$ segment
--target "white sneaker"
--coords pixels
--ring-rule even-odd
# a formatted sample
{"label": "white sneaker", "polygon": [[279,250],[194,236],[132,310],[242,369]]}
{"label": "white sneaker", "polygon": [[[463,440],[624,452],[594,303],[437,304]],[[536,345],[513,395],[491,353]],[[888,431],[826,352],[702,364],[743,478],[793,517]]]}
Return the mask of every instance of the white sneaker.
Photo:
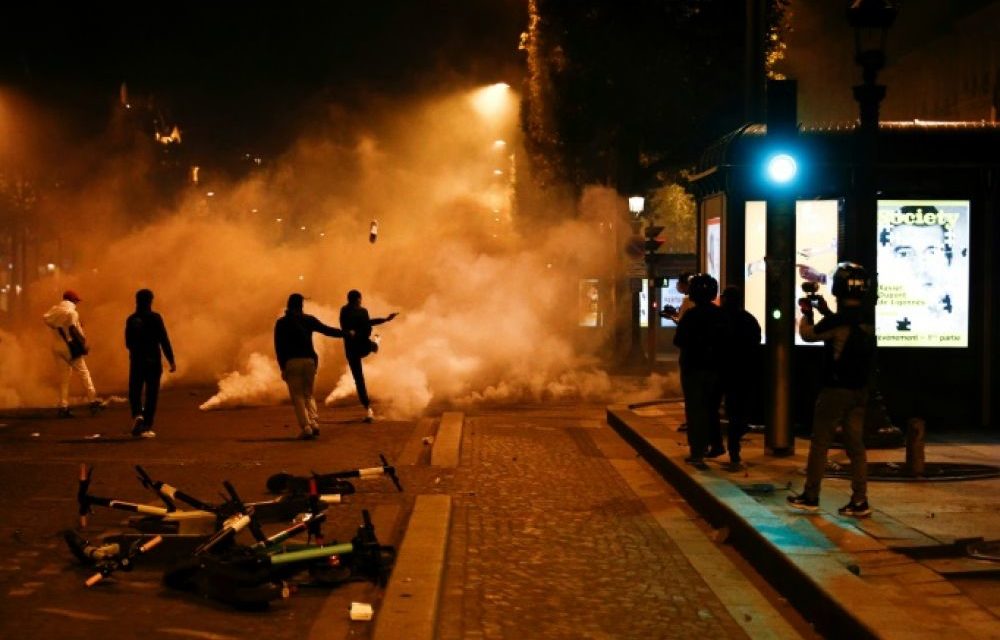
{"label": "white sneaker", "polygon": [[371,407],[368,407],[367,410],[366,416],[364,419],[365,422],[370,423],[374,421],[375,417],[374,413]]}
{"label": "white sneaker", "polygon": [[156,433],[154,431],[150,430],[146,430],[141,433],[141,437],[147,439],[152,439],[156,437]]}

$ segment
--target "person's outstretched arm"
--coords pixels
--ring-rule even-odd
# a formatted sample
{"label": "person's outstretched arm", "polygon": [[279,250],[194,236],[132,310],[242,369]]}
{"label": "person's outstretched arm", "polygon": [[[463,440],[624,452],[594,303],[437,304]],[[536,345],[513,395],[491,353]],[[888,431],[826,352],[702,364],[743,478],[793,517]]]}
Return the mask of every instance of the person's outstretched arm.
{"label": "person's outstretched arm", "polygon": [[391,312],[387,317],[383,318],[374,318],[370,320],[370,325],[374,326],[390,321],[395,318],[398,314],[398,312]]}
{"label": "person's outstretched arm", "polygon": [[307,316],[309,328],[316,332],[329,337],[339,338],[343,338],[344,333],[341,329],[327,325],[322,322],[313,316]]}

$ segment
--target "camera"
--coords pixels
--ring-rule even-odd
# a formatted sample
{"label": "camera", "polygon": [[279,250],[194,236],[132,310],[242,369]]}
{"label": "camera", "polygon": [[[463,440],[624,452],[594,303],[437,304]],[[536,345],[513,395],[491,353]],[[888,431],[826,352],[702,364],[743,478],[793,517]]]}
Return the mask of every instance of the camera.
{"label": "camera", "polygon": [[812,281],[806,281],[801,284],[802,291],[807,295],[799,300],[799,304],[808,303],[813,308],[817,308],[822,298],[822,296],[818,294],[819,288],[819,283]]}
{"label": "camera", "polygon": [[659,314],[661,317],[669,319],[674,319],[679,311],[674,307],[668,304],[664,304]]}

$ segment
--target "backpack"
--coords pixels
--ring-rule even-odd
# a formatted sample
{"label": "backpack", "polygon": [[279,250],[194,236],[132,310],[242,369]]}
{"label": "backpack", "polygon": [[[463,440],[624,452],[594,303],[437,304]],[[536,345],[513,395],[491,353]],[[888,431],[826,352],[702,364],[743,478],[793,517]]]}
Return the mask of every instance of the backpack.
{"label": "backpack", "polygon": [[849,333],[839,357],[833,360],[831,370],[831,383],[835,386],[853,389],[859,389],[868,385],[874,366],[876,350],[876,338],[873,332],[866,331],[860,327],[858,323],[851,322],[847,325]]}

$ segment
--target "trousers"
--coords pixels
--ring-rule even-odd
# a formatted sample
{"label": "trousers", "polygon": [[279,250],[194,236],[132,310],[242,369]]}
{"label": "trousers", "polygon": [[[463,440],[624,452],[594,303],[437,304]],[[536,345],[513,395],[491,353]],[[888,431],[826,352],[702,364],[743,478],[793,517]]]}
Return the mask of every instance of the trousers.
{"label": "trousers", "polygon": [[314,386],[317,369],[316,361],[308,358],[293,358],[288,360],[285,367],[285,379],[298,424],[303,431],[307,428],[318,427],[318,410],[314,395]]}

